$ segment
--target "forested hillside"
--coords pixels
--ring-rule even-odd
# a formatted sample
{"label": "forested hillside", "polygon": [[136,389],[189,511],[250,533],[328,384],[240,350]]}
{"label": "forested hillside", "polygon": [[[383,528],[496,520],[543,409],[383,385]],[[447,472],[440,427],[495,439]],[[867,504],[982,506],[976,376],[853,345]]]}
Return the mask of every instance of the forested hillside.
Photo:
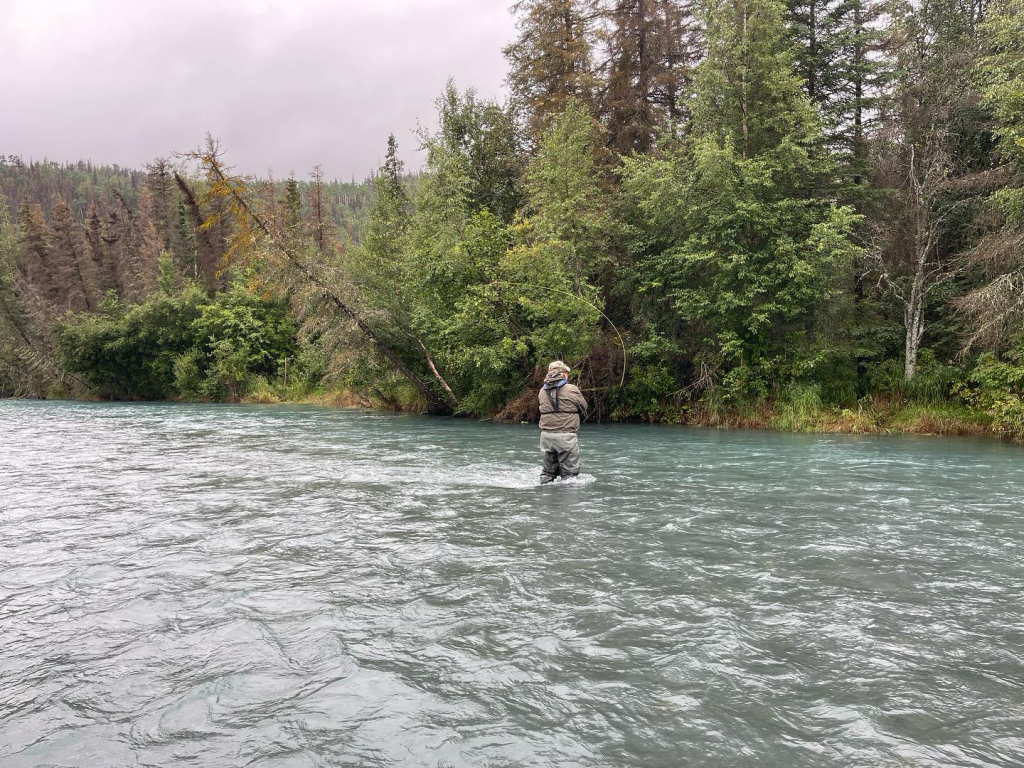
{"label": "forested hillside", "polygon": [[223,164],[216,140],[174,162],[159,159],[143,171],[4,160],[0,175],[0,393],[26,395],[209,399],[298,399],[337,389],[382,405],[514,420],[530,418],[538,371],[552,357],[570,361],[602,418],[820,429],[1024,433],[1024,0],[789,0],[521,0],[513,5],[519,36],[507,46],[509,99],[494,103],[449,83],[438,98],[436,123],[419,134],[426,160],[415,179],[406,174],[391,136],[384,163],[367,187],[310,180],[273,181],[238,176]]}

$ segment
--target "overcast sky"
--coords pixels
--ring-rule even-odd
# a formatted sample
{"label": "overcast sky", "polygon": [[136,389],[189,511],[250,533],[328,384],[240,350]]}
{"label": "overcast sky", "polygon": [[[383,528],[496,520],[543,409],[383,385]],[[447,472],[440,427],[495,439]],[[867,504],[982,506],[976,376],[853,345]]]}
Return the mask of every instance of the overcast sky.
{"label": "overcast sky", "polygon": [[26,159],[78,160],[139,166],[153,158],[196,146],[208,131],[219,137],[229,152],[226,158],[244,172],[305,175],[319,162],[328,178],[363,178],[382,158],[388,133],[394,132],[409,166],[419,167],[415,125],[434,123],[433,102],[449,77],[487,97],[502,96],[505,64],[500,51],[515,33],[505,0],[0,0],[0,154],[20,154]]}

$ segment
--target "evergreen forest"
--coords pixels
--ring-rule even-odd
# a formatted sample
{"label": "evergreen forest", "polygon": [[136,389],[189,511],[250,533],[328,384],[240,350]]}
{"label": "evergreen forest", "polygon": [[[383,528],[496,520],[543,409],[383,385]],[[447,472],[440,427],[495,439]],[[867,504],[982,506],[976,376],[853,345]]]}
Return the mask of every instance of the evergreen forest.
{"label": "evergreen forest", "polygon": [[525,422],[536,418],[536,392],[549,359],[565,359],[594,407],[591,419],[805,430],[993,434],[1024,440],[1024,0],[518,0],[512,6],[518,35],[506,46],[508,98],[498,101],[440,82],[435,113],[415,135],[424,166],[411,174],[400,160],[395,136],[381,136],[382,165],[363,183],[330,181],[315,167],[302,178],[270,179],[238,174],[216,138],[138,169],[0,157],[0,396],[336,403]]}

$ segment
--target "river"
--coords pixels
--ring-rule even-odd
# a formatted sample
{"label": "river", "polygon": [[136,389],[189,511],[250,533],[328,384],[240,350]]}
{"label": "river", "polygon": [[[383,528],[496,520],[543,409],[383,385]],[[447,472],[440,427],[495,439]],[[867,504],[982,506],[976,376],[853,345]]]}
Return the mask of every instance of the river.
{"label": "river", "polygon": [[537,485],[536,427],[302,407],[0,401],[0,766],[431,766],[671,767],[684,766],[1024,766],[1024,448],[983,440],[821,436],[622,425],[585,425],[581,433],[584,476],[571,484]]}

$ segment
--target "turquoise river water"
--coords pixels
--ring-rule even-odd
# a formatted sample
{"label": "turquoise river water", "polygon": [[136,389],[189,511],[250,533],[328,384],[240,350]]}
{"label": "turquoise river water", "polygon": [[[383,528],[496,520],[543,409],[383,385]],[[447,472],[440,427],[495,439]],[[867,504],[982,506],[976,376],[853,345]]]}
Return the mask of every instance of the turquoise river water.
{"label": "turquoise river water", "polygon": [[315,408],[0,401],[0,768],[51,766],[373,766],[488,767],[865,766],[1023,766],[1024,748],[1024,449],[992,441],[794,435],[626,425],[585,425],[581,433],[584,475],[576,482],[538,486],[536,427]]}

